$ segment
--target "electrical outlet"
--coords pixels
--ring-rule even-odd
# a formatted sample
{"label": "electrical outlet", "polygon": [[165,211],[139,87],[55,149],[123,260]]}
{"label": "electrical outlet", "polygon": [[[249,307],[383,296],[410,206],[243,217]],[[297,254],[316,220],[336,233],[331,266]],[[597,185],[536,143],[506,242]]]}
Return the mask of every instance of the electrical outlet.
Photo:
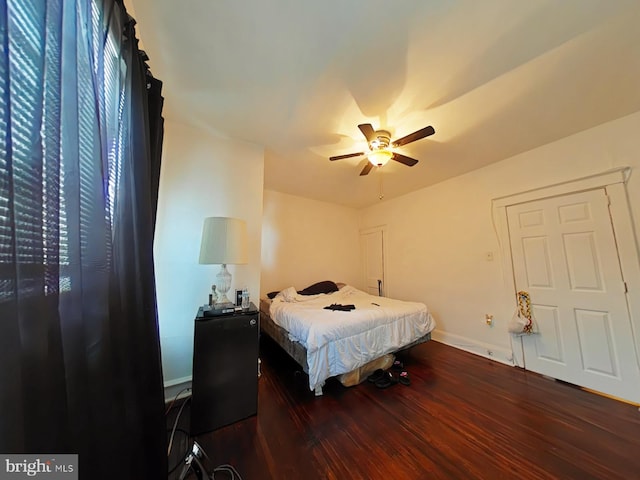
{"label": "electrical outlet", "polygon": [[493,315],[491,314],[485,314],[485,321],[486,325],[491,326],[492,326],[493,322]]}

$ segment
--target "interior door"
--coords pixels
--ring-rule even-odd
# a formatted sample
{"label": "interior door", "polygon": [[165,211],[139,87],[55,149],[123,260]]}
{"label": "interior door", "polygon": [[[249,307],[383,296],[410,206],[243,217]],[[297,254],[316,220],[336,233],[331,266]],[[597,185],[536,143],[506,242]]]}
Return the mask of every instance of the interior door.
{"label": "interior door", "polygon": [[366,291],[372,295],[384,296],[384,233],[382,229],[367,231],[361,233],[361,247]]}
{"label": "interior door", "polygon": [[624,285],[605,188],[524,203],[507,207],[507,214],[516,289],[530,292],[531,310],[539,330],[538,334],[522,337],[526,369],[634,402],[640,402],[640,373],[637,362]]}

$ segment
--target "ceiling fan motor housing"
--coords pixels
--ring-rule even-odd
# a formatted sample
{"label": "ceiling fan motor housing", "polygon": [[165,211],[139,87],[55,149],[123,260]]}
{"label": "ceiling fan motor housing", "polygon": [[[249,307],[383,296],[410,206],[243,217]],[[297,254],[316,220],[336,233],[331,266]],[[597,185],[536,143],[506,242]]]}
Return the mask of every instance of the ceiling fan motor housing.
{"label": "ceiling fan motor housing", "polygon": [[388,148],[390,143],[390,132],[383,130],[379,130],[375,132],[375,136],[369,143],[369,148],[373,151],[378,150],[382,150]]}

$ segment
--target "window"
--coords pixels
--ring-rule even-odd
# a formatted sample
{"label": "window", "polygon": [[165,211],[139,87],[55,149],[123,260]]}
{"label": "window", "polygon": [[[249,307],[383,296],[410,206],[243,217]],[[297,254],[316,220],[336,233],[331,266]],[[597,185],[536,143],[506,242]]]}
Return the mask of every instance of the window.
{"label": "window", "polygon": [[[85,3],[80,2],[72,8],[52,2],[14,0],[5,2],[7,14],[0,26],[5,44],[0,62],[0,201],[0,301],[10,297],[18,288],[22,295],[37,295],[69,290],[72,285],[69,270],[71,244],[81,249],[88,241],[86,228],[72,230],[81,232],[81,238],[70,237],[69,218],[94,218],[90,213],[100,208],[112,233],[119,184],[122,172],[123,145],[125,140],[126,66],[120,47],[122,26],[95,1],[90,3],[90,11],[84,12]],[[102,205],[86,204],[84,198],[101,183],[104,194]],[[72,36],[61,33],[88,27],[88,43],[79,42]]]}

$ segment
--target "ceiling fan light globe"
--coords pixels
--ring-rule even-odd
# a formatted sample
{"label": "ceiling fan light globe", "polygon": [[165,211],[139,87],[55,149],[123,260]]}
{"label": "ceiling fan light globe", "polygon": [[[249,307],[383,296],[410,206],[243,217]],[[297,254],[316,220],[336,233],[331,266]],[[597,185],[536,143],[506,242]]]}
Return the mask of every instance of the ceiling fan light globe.
{"label": "ceiling fan light globe", "polygon": [[377,150],[379,151],[374,151],[368,154],[368,158],[369,162],[375,166],[379,167],[383,166],[390,160],[393,155],[393,153],[387,150]]}

